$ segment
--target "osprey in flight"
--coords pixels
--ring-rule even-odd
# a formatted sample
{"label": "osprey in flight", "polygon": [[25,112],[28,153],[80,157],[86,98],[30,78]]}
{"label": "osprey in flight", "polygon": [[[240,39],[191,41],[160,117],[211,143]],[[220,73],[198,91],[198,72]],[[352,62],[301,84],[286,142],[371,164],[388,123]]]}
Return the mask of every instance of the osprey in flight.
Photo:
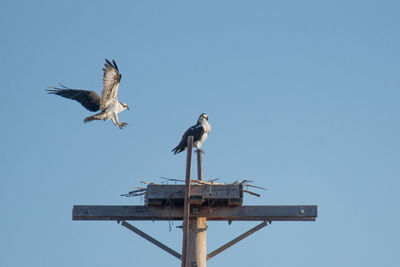
{"label": "osprey in flight", "polygon": [[118,68],[114,60],[111,62],[106,59],[105,68],[103,68],[104,73],[103,80],[103,88],[101,98],[95,91],[72,89],[68,88],[61,84],[60,85],[64,88],[48,87],[52,89],[47,90],[49,94],[53,94],[78,101],[81,105],[90,111],[95,112],[100,110],[101,112],[83,119],[85,123],[95,120],[108,120],[112,119],[113,124],[117,126],[121,129],[128,124],[125,122],[119,123],[118,114],[126,109],[129,109],[128,105],[118,101],[117,96],[119,86],[121,78]]}
{"label": "osprey in flight", "polygon": [[180,142],[172,151],[175,154],[179,153],[186,149],[187,147],[187,142],[188,136],[193,136],[194,138],[194,145],[199,151],[200,149],[202,144],[206,139],[211,129],[211,127],[209,123],[208,122],[208,116],[206,113],[202,113],[199,117],[196,125],[195,125],[191,127],[184,133]]}

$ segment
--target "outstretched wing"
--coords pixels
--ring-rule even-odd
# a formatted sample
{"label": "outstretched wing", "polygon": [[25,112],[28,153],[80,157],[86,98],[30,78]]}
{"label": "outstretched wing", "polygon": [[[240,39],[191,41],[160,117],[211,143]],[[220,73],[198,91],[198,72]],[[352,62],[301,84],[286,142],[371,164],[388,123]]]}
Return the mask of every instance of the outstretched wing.
{"label": "outstretched wing", "polygon": [[60,88],[49,86],[50,89],[45,90],[50,94],[53,94],[78,101],[82,106],[89,110],[94,112],[99,110],[100,108],[100,98],[98,94],[93,91],[76,89],[71,89],[61,84],[59,85],[63,88]]}
{"label": "outstretched wing", "polygon": [[114,60],[113,59],[112,63],[108,60],[106,58],[105,68],[103,68],[104,73],[103,80],[103,87],[101,99],[100,104],[100,109],[103,110],[107,108],[107,107],[112,101],[117,99],[117,95],[120,82],[121,78],[121,74],[120,74],[117,66]]}
{"label": "outstretched wing", "polygon": [[184,133],[180,142],[171,152],[172,152],[175,154],[179,153],[183,151],[187,148],[187,140],[189,136],[193,136],[194,138],[194,143],[199,140],[204,133],[204,129],[202,125],[201,124],[197,124],[197,125],[191,127],[187,130]]}

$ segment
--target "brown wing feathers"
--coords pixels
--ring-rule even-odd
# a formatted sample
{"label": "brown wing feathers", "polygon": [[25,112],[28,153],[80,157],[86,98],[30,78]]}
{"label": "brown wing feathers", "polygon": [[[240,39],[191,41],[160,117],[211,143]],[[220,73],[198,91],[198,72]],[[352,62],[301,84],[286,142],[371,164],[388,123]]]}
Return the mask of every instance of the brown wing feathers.
{"label": "brown wing feathers", "polygon": [[67,98],[75,100],[87,109],[94,112],[100,110],[98,109],[104,110],[114,98],[116,100],[119,85],[121,78],[117,65],[113,59],[111,64],[110,60],[105,59],[106,62],[103,69],[104,73],[103,78],[103,88],[101,97],[93,91],[76,89],[72,89],[60,84],[61,88],[49,86],[48,93],[58,95]]}
{"label": "brown wing feathers", "polygon": [[50,86],[48,87],[52,89],[45,90],[50,94],[53,94],[61,96],[65,98],[75,100],[78,102],[84,107],[89,110],[93,112],[98,111],[100,108],[100,97],[94,91],[75,89],[71,89],[61,84],[59,85],[63,88],[59,88]]}
{"label": "brown wing feathers", "polygon": [[100,106],[100,109],[103,110],[109,105],[112,100],[117,98],[118,89],[121,77],[120,72],[119,74],[118,68],[114,60],[113,59],[112,63],[108,60],[106,58],[105,68],[103,68],[104,73],[103,80],[103,87]]}

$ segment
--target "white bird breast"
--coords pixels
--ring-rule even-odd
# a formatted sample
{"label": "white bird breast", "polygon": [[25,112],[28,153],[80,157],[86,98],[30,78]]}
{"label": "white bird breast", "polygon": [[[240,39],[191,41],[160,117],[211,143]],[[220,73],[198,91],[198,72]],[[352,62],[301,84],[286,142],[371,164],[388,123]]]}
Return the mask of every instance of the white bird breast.
{"label": "white bird breast", "polygon": [[106,115],[106,120],[107,120],[111,119],[114,115],[115,113],[115,115],[121,112],[122,108],[123,108],[118,101],[113,101],[106,109],[105,111]]}
{"label": "white bird breast", "polygon": [[211,130],[211,126],[210,125],[207,121],[208,120],[203,120],[202,123],[202,127],[204,128],[204,132],[200,139],[196,144],[196,147],[199,149],[204,141],[207,139],[208,135],[208,134]]}

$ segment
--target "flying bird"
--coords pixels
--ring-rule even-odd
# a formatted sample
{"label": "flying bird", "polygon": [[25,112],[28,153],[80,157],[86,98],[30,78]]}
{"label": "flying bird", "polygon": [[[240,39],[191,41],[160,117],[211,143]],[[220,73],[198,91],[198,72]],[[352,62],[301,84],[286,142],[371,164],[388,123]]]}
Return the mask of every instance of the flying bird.
{"label": "flying bird", "polygon": [[110,61],[106,59],[105,68],[103,68],[104,73],[103,78],[103,88],[101,98],[96,92],[87,90],[72,89],[60,84],[61,88],[49,86],[48,93],[57,95],[78,101],[81,105],[90,111],[95,112],[100,110],[101,112],[85,118],[83,123],[86,123],[95,120],[112,120],[113,124],[117,126],[121,129],[128,124],[125,122],[119,122],[118,114],[123,111],[129,108],[127,104],[118,101],[117,96],[121,78],[117,65],[114,60]]}
{"label": "flying bird", "polygon": [[197,149],[201,151],[201,147],[202,143],[206,140],[209,132],[210,132],[211,128],[210,124],[208,122],[208,116],[206,113],[202,113],[199,117],[196,125],[192,126],[188,129],[184,133],[180,142],[171,152],[175,154],[179,153],[183,151],[187,148],[187,142],[188,136],[193,136],[194,138],[194,145]]}

